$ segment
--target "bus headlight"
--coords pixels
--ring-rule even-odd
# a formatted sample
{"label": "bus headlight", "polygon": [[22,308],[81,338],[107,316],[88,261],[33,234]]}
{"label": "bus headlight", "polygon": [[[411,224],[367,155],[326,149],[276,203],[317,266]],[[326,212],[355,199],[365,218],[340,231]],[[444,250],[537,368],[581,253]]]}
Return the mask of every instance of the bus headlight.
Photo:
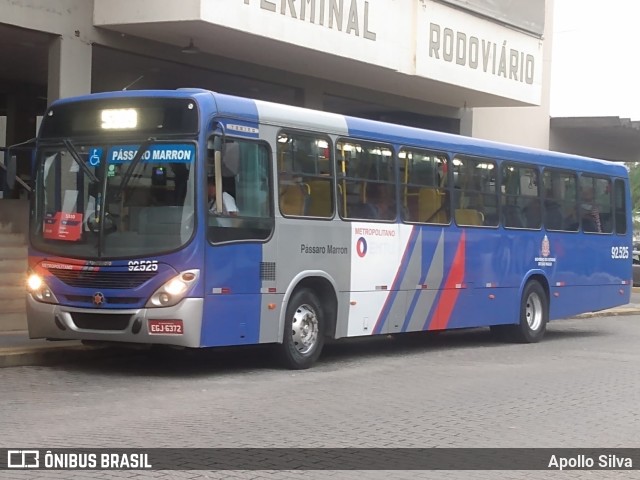
{"label": "bus headlight", "polygon": [[167,307],[175,305],[181,301],[199,278],[199,270],[195,269],[185,271],[167,281],[164,285],[154,292],[146,304],[146,308],[161,307]]}
{"label": "bus headlight", "polygon": [[41,276],[35,273],[31,273],[27,279],[27,289],[30,294],[38,301],[46,303],[57,304],[58,300],[46,284]]}

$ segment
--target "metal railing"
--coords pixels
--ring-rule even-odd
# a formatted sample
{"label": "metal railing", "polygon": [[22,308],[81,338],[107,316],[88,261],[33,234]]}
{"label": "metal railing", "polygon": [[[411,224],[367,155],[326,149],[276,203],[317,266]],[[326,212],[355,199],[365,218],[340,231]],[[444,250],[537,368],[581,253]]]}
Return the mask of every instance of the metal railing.
{"label": "metal railing", "polygon": [[[18,176],[15,176],[15,182],[27,192],[30,193],[32,192],[32,188]],[[0,167],[4,172],[8,179],[9,176],[8,171],[8,167],[5,165],[4,160],[0,161]],[[7,183],[10,188],[12,188],[13,187],[9,184],[12,183],[8,180],[7,179]]]}
{"label": "metal railing", "polygon": [[7,147],[0,147],[0,153],[4,153],[4,158],[0,162],[0,168],[4,173],[5,180],[4,185],[0,185],[0,189],[4,191],[14,189],[16,183],[28,194],[32,193],[32,188],[21,178],[16,174],[17,164],[17,158],[14,152],[21,151],[33,152],[35,148],[35,139],[30,139],[30,140],[14,145]]}

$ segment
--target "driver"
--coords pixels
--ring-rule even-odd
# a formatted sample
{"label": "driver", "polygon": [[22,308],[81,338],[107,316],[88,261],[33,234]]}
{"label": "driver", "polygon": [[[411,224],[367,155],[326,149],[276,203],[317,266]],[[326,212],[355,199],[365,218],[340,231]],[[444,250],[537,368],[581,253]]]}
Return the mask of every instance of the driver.
{"label": "driver", "polygon": [[[235,200],[232,195],[223,191],[222,196],[222,213],[225,215],[234,216],[238,216],[238,209]],[[216,213],[216,191],[215,176],[208,176],[208,204],[210,213]]]}

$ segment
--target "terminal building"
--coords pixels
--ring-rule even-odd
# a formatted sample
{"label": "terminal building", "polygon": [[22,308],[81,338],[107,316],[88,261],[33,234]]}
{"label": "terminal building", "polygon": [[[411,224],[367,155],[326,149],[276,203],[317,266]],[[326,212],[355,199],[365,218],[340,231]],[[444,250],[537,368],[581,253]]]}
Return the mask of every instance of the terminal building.
{"label": "terminal building", "polygon": [[[567,151],[616,160],[636,160],[639,142],[637,124],[616,118],[598,119],[549,119],[553,0],[530,0],[521,3],[508,0],[184,0],[180,2],[159,2],[155,0],[0,0],[0,65],[0,147],[18,144],[35,137],[39,118],[49,103],[58,98],[101,91],[129,89],[201,87],[221,92],[529,146]],[[18,161],[18,174],[29,178],[29,162]]]}
{"label": "terminal building", "polygon": [[[356,0],[184,0],[180,2],[159,2],[155,0],[0,0],[0,128],[0,147],[18,144],[35,137],[39,117],[56,98],[102,91],[129,89],[201,87],[221,92],[529,146],[567,151],[616,160],[637,160],[637,124],[620,119],[549,119],[553,0]],[[19,176],[29,179],[29,161],[18,162]]]}
{"label": "terminal building", "polygon": [[[0,126],[0,146],[17,144],[35,136],[38,116],[57,98],[108,90],[194,87],[357,116],[544,148],[549,147],[549,94],[551,30],[551,2],[536,0],[516,3],[506,0],[189,0],[162,3],[155,0],[0,0],[0,63],[0,115],[6,125]],[[21,175],[29,175],[23,162]]]}

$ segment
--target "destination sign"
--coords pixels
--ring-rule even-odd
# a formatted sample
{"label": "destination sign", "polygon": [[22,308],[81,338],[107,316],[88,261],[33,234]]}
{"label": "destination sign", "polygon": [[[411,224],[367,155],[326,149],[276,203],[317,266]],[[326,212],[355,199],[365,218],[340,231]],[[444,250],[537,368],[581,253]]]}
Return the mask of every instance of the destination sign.
{"label": "destination sign", "polygon": [[[190,163],[195,160],[195,144],[157,144],[150,146],[143,152],[141,160],[145,162]],[[110,148],[107,156],[110,163],[124,163],[132,161],[138,151],[139,145],[122,145]]]}

